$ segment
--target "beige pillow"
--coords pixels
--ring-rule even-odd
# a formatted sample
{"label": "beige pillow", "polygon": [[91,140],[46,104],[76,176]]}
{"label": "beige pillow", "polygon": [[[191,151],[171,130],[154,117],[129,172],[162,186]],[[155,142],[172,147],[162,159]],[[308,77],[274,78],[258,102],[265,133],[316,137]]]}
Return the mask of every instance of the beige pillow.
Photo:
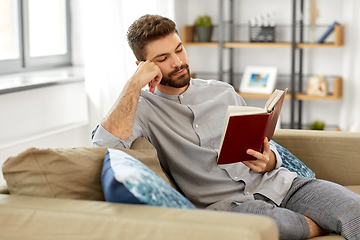
{"label": "beige pillow", "polygon": [[[10,157],[3,165],[3,172],[10,194],[31,196],[73,199],[104,200],[104,196],[102,190],[100,181],[103,162],[107,151],[107,148],[74,148],[52,149],[41,149],[31,148],[14,157]],[[124,149],[123,151],[131,155],[142,162],[169,183],[169,181],[163,172],[160,166],[155,148],[144,138],[139,138],[133,144],[132,149]]]}

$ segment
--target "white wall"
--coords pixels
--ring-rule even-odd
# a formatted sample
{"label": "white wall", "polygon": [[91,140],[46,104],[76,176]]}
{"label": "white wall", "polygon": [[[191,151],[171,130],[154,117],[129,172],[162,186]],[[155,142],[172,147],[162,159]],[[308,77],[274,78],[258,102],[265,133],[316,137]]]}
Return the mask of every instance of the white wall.
{"label": "white wall", "polygon": [[[290,82],[291,62],[291,48],[240,48],[235,50],[235,56],[234,60],[235,72],[242,73],[246,65],[271,66],[277,66],[280,74],[290,77],[279,77],[277,87],[284,87],[289,86]],[[282,0],[237,0],[234,1],[235,9],[235,23],[246,24],[248,20],[252,17],[269,12],[276,12],[276,23],[282,25],[291,25],[292,1]],[[323,48],[321,49],[304,49],[303,70],[305,74],[337,75],[341,76],[345,75],[343,71],[344,48]],[[176,0],[177,7],[175,13],[175,19],[180,30],[183,24],[191,25],[197,16],[207,14],[211,16],[216,25],[218,22],[218,0]],[[303,101],[303,123],[310,123],[315,120],[324,120],[328,126],[334,127],[339,125],[339,115],[342,104],[342,100],[334,101]],[[209,47],[190,47],[186,47],[188,54],[191,72],[216,72],[218,68],[218,49]],[[324,25],[331,25],[335,20],[342,24],[344,19],[343,0],[317,0],[320,15],[317,20],[317,24]],[[278,41],[291,41],[291,27],[278,27],[276,32]],[[282,122],[286,123],[290,123],[290,101],[285,101],[282,117]],[[240,28],[235,33],[235,39],[243,41],[248,41],[248,28]],[[265,100],[246,99],[248,105],[261,106],[265,105]],[[304,1],[304,18],[305,24],[309,24],[308,1]],[[227,20],[229,17],[228,1],[224,1],[225,5],[224,10],[224,16]],[[316,30],[317,39],[327,28],[323,27]],[[225,71],[228,65],[227,51],[224,50],[225,55],[224,62]],[[305,42],[309,39],[309,30],[305,30]],[[217,79],[217,74],[204,77]],[[213,39],[217,39],[217,32],[215,28]],[[240,76],[235,82],[240,85]],[[306,90],[306,80],[303,85]],[[329,78],[330,84],[333,79]],[[333,40],[333,35],[329,40]]]}
{"label": "white wall", "polygon": [[[57,85],[22,91],[3,94],[0,95],[0,107],[1,115],[0,124],[1,128],[0,145],[0,167],[8,157],[13,156],[31,147],[42,148],[91,147],[91,132],[88,125],[88,119],[87,100],[84,82],[75,82],[67,84]],[[1,170],[0,172],[0,185],[4,184]]]}
{"label": "white wall", "polygon": [[65,84],[17,92],[0,95],[0,108],[3,116],[7,116],[1,119],[1,125],[10,127],[5,127],[2,131],[0,142],[0,146],[4,146],[10,143],[28,138],[69,125],[88,122],[87,105],[85,91],[85,87],[83,82],[77,83]]}

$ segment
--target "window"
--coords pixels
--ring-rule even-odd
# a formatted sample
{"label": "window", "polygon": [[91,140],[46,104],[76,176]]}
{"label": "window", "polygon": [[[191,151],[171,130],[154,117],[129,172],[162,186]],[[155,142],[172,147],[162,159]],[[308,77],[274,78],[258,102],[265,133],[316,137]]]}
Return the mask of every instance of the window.
{"label": "window", "polygon": [[48,69],[53,67],[71,65],[70,31],[69,0],[0,0],[0,74],[32,70]]}

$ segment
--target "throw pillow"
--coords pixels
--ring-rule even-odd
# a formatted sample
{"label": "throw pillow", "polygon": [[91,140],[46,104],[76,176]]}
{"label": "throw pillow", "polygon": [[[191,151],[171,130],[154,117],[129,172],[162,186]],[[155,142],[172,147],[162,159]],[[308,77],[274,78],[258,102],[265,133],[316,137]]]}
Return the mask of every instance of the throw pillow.
{"label": "throw pillow", "polygon": [[297,173],[298,177],[316,178],[315,177],[315,173],[309,168],[301,161],[295,156],[285,148],[283,147],[279,144],[271,140],[275,145],[277,149],[277,150],[281,157],[283,162],[281,166],[286,168],[292,172],[293,172]]}
{"label": "throw pillow", "polygon": [[107,149],[99,148],[74,148],[52,149],[41,149],[31,148],[14,157],[10,157],[3,165],[3,171],[4,177],[7,183],[10,194],[43,197],[73,199],[104,200],[100,182],[100,178],[103,159],[105,157]]}
{"label": "throw pillow", "polygon": [[[105,200],[100,181],[103,162],[108,148],[80,148],[39,149],[33,148],[27,150],[16,156],[8,158],[3,167],[3,173],[10,194],[18,195],[72,199],[95,200]],[[172,184],[162,170],[157,155],[156,149],[145,138],[138,138],[133,143],[131,149],[121,149],[142,162],[158,175],[170,184]]]}
{"label": "throw pillow", "polygon": [[108,149],[104,162],[101,178],[102,186],[106,201],[112,202],[123,203],[144,204],[157,206],[193,209],[195,208],[193,204],[156,174],[146,166],[133,157],[122,151],[115,149]]}

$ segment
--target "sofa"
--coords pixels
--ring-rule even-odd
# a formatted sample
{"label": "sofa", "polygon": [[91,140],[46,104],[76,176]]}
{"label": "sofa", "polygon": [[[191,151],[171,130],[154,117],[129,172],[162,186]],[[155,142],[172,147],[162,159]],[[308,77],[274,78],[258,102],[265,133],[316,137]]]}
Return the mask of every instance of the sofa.
{"label": "sofa", "polygon": [[[100,178],[102,161],[107,149],[75,148],[56,151],[52,150],[40,151],[31,149],[12,158],[3,164],[3,172],[8,184],[0,189],[0,239],[158,239],[270,239],[278,239],[278,233],[275,222],[267,217],[197,209],[185,209],[146,205],[105,202],[101,189]],[[316,178],[329,180],[345,186],[360,195],[360,133],[278,129],[275,133],[273,140],[287,149],[315,172]],[[137,139],[132,148],[124,151],[142,162],[170,185],[176,187],[161,169],[156,157],[156,153],[149,142],[144,139]],[[325,240],[345,239],[333,233],[313,239]],[[84,171],[70,171],[81,167]],[[67,161],[70,155],[76,160]],[[65,174],[60,169],[62,168],[69,170]],[[35,155],[38,161],[32,162]],[[60,159],[52,155],[61,155]],[[84,175],[77,176],[79,172]],[[34,169],[30,173],[29,168]]]}

